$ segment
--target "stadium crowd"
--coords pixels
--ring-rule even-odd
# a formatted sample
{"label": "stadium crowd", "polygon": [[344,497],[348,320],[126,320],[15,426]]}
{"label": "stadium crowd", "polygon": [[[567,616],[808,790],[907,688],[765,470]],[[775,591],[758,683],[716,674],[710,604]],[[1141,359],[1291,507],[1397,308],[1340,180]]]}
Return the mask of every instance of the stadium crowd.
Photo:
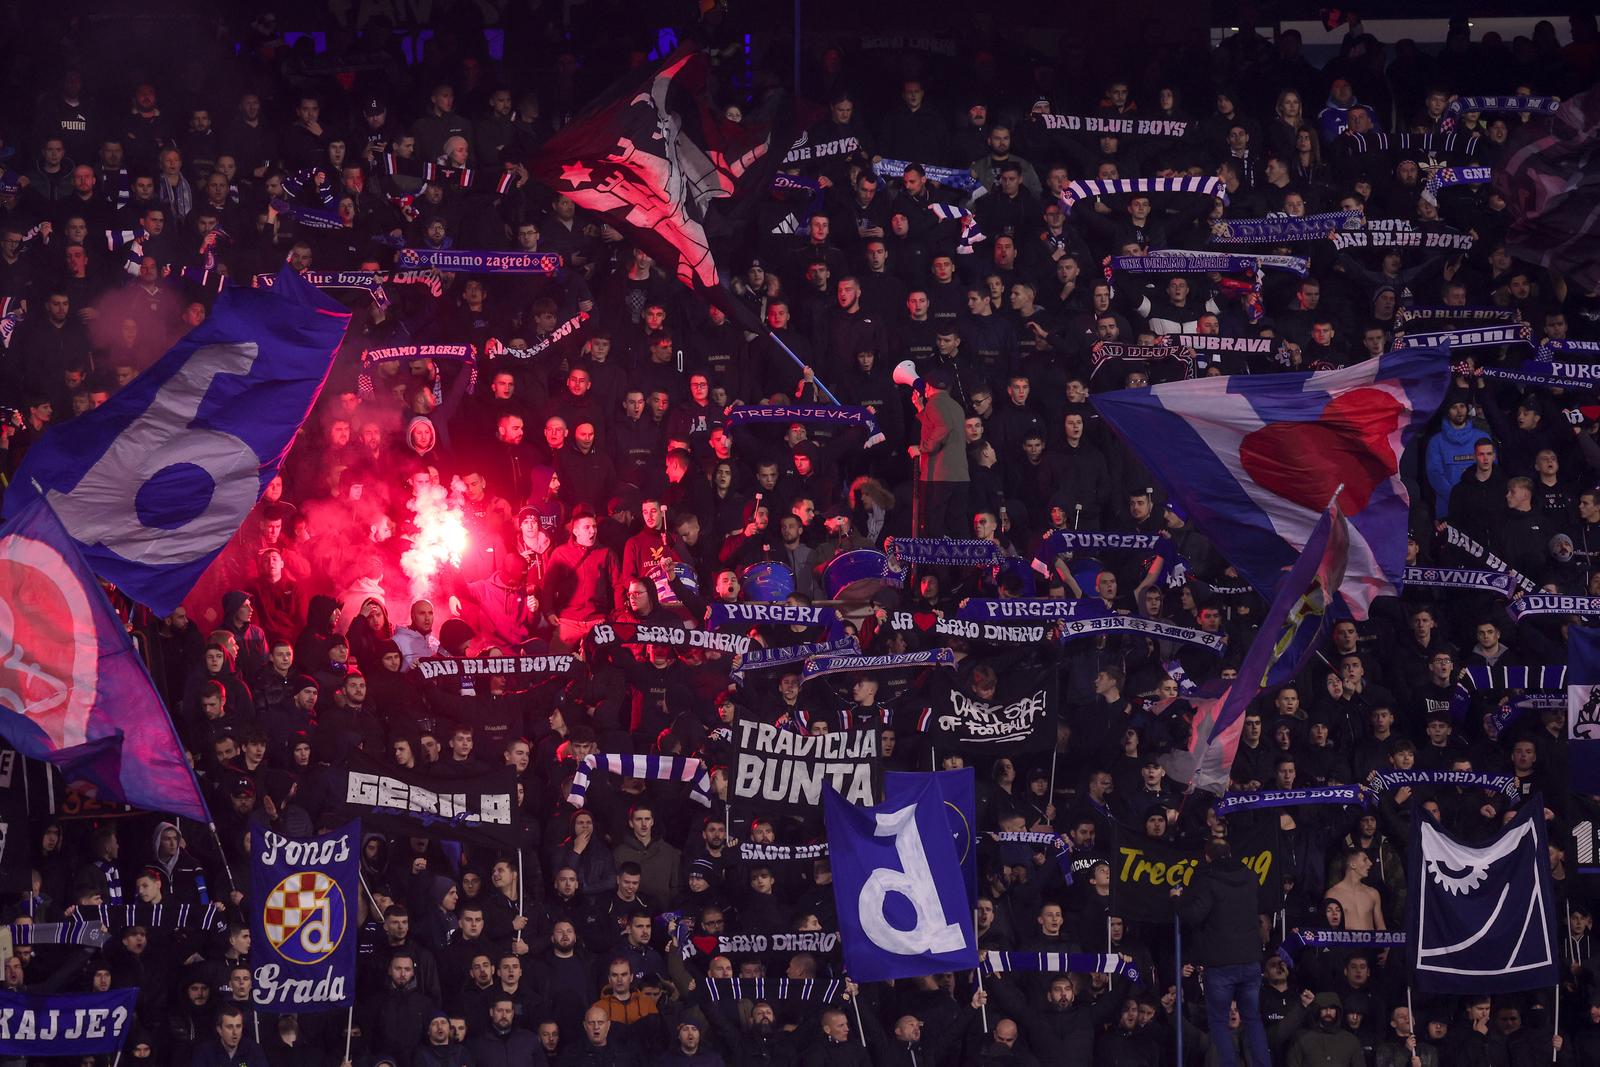
{"label": "stadium crowd", "polygon": [[[1476,691],[1464,716],[1450,710],[1462,669],[1563,663],[1565,617],[1510,618],[1502,594],[1413,587],[1340,624],[1303,678],[1263,695],[1247,714],[1231,790],[1359,783],[1393,767],[1506,772],[1547,807],[1563,938],[1560,1035],[1552,996],[1412,998],[1404,951],[1278,946],[1296,928],[1399,929],[1414,805],[1468,839],[1499,827],[1513,801],[1486,788],[1399,788],[1364,806],[1286,808],[1230,816],[1225,834],[1275,830],[1283,909],[1259,916],[1225,849],[1178,907],[1198,921],[1199,947],[1175,974],[1170,925],[1123,919],[1113,890],[1120,838],[1212,842],[1224,825],[1159,759],[1189,746],[1194,711],[1178,690],[1235,672],[1265,606],[1087,402],[1089,395],[1185,375],[1341,368],[1389,351],[1412,305],[1514,310],[1534,342],[1600,340],[1600,297],[1506,252],[1507,204],[1488,184],[1427,188],[1438,166],[1500,166],[1512,128],[1539,116],[1447,112],[1457,93],[1577,94],[1600,74],[1594,15],[1507,42],[1456,26],[1440,53],[1354,31],[1321,70],[1302,57],[1298,34],[1232,36],[1213,56],[1221,80],[1202,99],[1153,81],[998,88],[910,75],[892,97],[859,93],[832,48],[794,174],[819,187],[766,193],[716,248],[731,290],[775,335],[752,333],[665,275],[626,235],[530,178],[525,164],[583,101],[571,72],[582,49],[541,51],[538,84],[473,54],[406,97],[308,88],[241,50],[242,92],[215,97],[148,82],[89,98],[83,70],[59,67],[0,168],[0,295],[13,317],[0,365],[0,471],[13,474],[34,441],[102,404],[206,316],[218,290],[278,268],[384,274],[381,295],[340,293],[357,313],[328,385],[263,501],[181,611],[157,619],[113,592],[210,796],[219,831],[95,805],[71,819],[32,812],[34,893],[10,901],[6,917],[56,922],[74,904],[227,901],[230,925],[210,934],[128,927],[103,946],[19,946],[5,966],[5,989],[41,992],[139,986],[138,1027],[123,1054],[137,1065],[339,1064],[346,1048],[346,1013],[270,1016],[250,1000],[247,834],[269,827],[296,838],[339,823],[322,777],[352,750],[445,779],[514,767],[525,821],[520,856],[367,833],[353,1062],[419,1067],[561,1064],[1052,1065],[1318,1067],[1517,1067],[1600,1062],[1600,985],[1592,955],[1593,890],[1572,867],[1563,710],[1540,707],[1500,725],[1513,691]],[[837,977],[837,957],[683,954],[689,934],[838,929],[828,862],[742,863],[737,843],[802,844],[822,839],[820,813],[761,818],[725,802],[735,715],[806,733],[877,724],[887,769],[959,768],[918,730],[932,687],[948,676],[970,693],[1027,663],[1058,672],[1054,753],[977,761],[979,831],[1055,829],[1071,844],[1066,866],[1039,846],[981,843],[977,926],[984,949],[1126,954],[1142,976],[969,974],[864,985],[846,1002],[706,1001],[704,977]],[[1472,541],[1545,590],[1600,595],[1600,408],[1476,373],[1531,352],[1473,349],[1424,441],[1402,460],[1412,499],[1411,563],[1473,568]],[[701,627],[706,604],[765,594],[746,572],[790,574],[795,604],[832,599],[834,560],[912,534],[992,540],[1017,567],[927,566],[849,619],[865,653],[951,646],[957,668],[802,680],[798,663],[732,680],[725,652],[585,641],[602,621]],[[1210,248],[1216,222],[1343,210],[1472,237],[1470,249],[1345,250],[1328,238],[1259,250],[1308,259],[1307,273],[1268,270],[1257,294],[1218,274],[1108,271],[1107,257]],[[967,597],[1096,596],[1110,609],[1227,636],[1227,654],[1127,633],[1019,649],[930,634]],[[417,659],[518,649],[580,653],[575,675],[463,694],[417,681]],[[681,784],[596,774],[581,810],[567,800],[577,761],[596,752],[698,756],[715,768],[710,812]],[[393,271],[395,247],[558,252],[566,265],[554,275]],[[1056,530],[1169,534],[1188,566],[1175,573],[1125,548],[1028,565]],[[732,406],[829,402],[819,381],[843,404],[871,407],[882,435],[817,423],[726,423]],[[1103,195],[1061,203],[1071,180],[1183,175],[1219,177],[1230,194]],[[1148,365],[1102,358],[1104,345],[1205,337],[1269,339]],[[406,552],[439,510],[459,513],[467,535],[458,560],[423,574]],[[1049,128],[1053,113],[1183,123],[1182,137],[1097,134]],[[741,88],[725,63],[714,88],[730,119],[775,113],[766,71]],[[477,359],[377,363],[360,389],[361,352],[406,344],[472,344]],[[936,390],[925,406],[890,377],[904,359]],[[768,626],[758,645],[793,645],[807,634]],[[873,169],[878,158],[912,163],[893,179]],[[978,198],[939,168],[971,174]]]}

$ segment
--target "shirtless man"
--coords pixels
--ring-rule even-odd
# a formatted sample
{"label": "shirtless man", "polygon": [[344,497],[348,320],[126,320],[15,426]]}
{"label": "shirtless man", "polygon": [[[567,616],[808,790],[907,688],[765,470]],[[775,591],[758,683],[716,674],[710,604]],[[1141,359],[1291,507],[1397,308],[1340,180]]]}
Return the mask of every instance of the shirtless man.
{"label": "shirtless man", "polygon": [[1337,900],[1343,908],[1344,928],[1348,930],[1386,930],[1380,896],[1377,891],[1363,883],[1374,863],[1366,852],[1358,848],[1350,848],[1345,853],[1345,870],[1343,878],[1326,892],[1326,897]]}

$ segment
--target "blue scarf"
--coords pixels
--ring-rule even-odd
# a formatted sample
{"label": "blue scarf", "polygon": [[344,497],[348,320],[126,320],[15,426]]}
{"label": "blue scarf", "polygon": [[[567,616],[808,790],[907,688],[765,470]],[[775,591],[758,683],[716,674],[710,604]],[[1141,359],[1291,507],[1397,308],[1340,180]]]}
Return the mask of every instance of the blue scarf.
{"label": "blue scarf", "polygon": [[1146,256],[1113,256],[1111,263],[1112,269],[1135,273],[1219,273],[1254,272],[1259,269],[1259,262],[1255,257],[1208,252],[1187,252],[1179,253],[1167,251]]}
{"label": "blue scarf", "polygon": [[973,598],[960,604],[957,617],[962,620],[985,622],[1025,620],[1044,621],[1063,619],[1079,619],[1105,616],[1108,612],[1101,601],[1091,598],[1069,600],[1056,598],[1004,599],[994,600]]}
{"label": "blue scarf", "polygon": [[1396,337],[1395,348],[1427,348],[1447,346],[1452,349],[1461,348],[1485,348],[1516,344],[1533,345],[1531,327],[1526,323],[1514,323],[1506,325],[1490,326],[1471,329],[1400,335]]}
{"label": "blue scarf", "polygon": [[1423,200],[1436,204],[1436,191],[1441,188],[1464,184],[1482,184],[1492,181],[1492,168],[1485,166],[1466,166],[1464,167],[1437,167],[1430,173],[1422,195]]}
{"label": "blue scarf", "polygon": [[1227,636],[1179,626],[1160,620],[1128,615],[1109,614],[1104,616],[1062,620],[1061,625],[1061,638],[1067,640],[1103,633],[1136,633],[1158,640],[1169,640],[1197,646],[1221,656],[1227,649]]}
{"label": "blue scarf", "polygon": [[1402,586],[1447,589],[1466,589],[1490,592],[1509,597],[1513,586],[1511,576],[1503,572],[1480,569],[1460,568],[1407,567],[1403,573]]}
{"label": "blue scarf", "polygon": [[336,210],[330,210],[293,204],[284,200],[275,198],[271,202],[271,206],[278,214],[287,216],[306,228],[327,231],[340,231],[348,228]]}
{"label": "blue scarf", "polygon": [[[477,377],[476,348],[469,344],[429,344],[425,345],[403,345],[367,350],[362,353],[360,370],[358,374],[358,392],[364,398],[370,397],[374,390],[371,368],[379,364],[423,359],[432,360],[447,360],[464,364],[469,376],[467,390],[470,394],[474,390]],[[440,387],[436,379],[434,386],[436,400],[443,401],[438,395]]]}
{"label": "blue scarf", "polygon": [[869,435],[865,446],[870,447],[885,440],[870,412],[861,407],[839,407],[804,405],[787,406],[765,405],[734,407],[726,413],[725,425],[730,427],[748,423],[765,422],[839,424],[862,425]]}
{"label": "blue scarf", "polygon": [[427,268],[456,273],[553,275],[562,270],[564,263],[561,254],[552,252],[480,251],[449,249],[401,248],[396,253],[395,262],[396,268]]}
{"label": "blue scarf", "polygon": [[1440,131],[1449,132],[1456,128],[1458,121],[1457,116],[1463,113],[1486,113],[1555,114],[1561,105],[1557,98],[1547,96],[1515,95],[1511,96],[1461,96],[1450,102],[1440,120]]}
{"label": "blue scarf", "polygon": [[842,624],[834,608],[766,602],[718,602],[711,605],[709,612],[709,624],[713,629],[727,626],[770,625],[823,627],[836,628]]}
{"label": "blue scarf", "polygon": [[1060,203],[1069,215],[1076,202],[1085,198],[1116,195],[1160,193],[1197,193],[1218,198],[1227,204],[1228,196],[1224,183],[1219,178],[1186,176],[1167,178],[1146,178],[1074,181],[1065,186]]}
{"label": "blue scarf", "polygon": [[1277,951],[1277,955],[1290,967],[1294,967],[1300,950],[1306,947],[1319,948],[1325,947],[1348,948],[1382,948],[1403,946],[1408,942],[1405,931],[1360,931],[1337,929],[1297,929],[1289,932]]}
{"label": "blue scarf", "polygon": [[1032,120],[1041,124],[1049,131],[1080,131],[1101,135],[1183,138],[1194,123],[1182,120],[1153,119],[1113,116],[1075,116],[1041,112],[1032,116]]}
{"label": "blue scarf", "polygon": [[1219,818],[1237,811],[1307,805],[1359,805],[1365,808],[1367,801],[1366,791],[1358,785],[1303,788],[1288,790],[1263,790],[1251,793],[1227,793],[1214,807]]}
{"label": "blue scarf", "polygon": [[[949,188],[970,192],[980,188],[981,184],[968,170],[928,165],[920,165],[928,180]],[[910,161],[886,158],[879,158],[874,164],[874,171],[881,177],[888,179],[901,179]]]}
{"label": "blue scarf", "polygon": [[[1251,253],[1248,258],[1256,261],[1260,268],[1288,272],[1303,277],[1309,273],[1309,258],[1278,254],[1261,254]],[[1158,257],[1193,257],[1214,256],[1220,253],[1168,249],[1151,249],[1145,258]]]}
{"label": "blue scarf", "polygon": [[1396,316],[1398,328],[1403,328],[1412,321],[1425,320],[1468,321],[1514,323],[1521,321],[1518,310],[1496,307],[1484,306],[1415,305],[1398,307]]}
{"label": "blue scarf", "polygon": [[1361,229],[1365,219],[1360,211],[1339,211],[1296,217],[1284,215],[1252,219],[1226,219],[1213,224],[1211,239],[1215,244],[1283,244],[1326,239],[1332,231],[1352,231]]}
{"label": "blue scarf", "polygon": [[1512,775],[1473,771],[1433,770],[1374,770],[1368,784],[1375,790],[1390,791],[1409,786],[1462,786],[1495,791],[1514,799],[1519,795],[1517,779]]}
{"label": "blue scarf", "polygon": [[585,758],[575,772],[566,800],[575,808],[583,808],[593,772],[600,767],[616,776],[648,781],[674,781],[693,783],[691,798],[704,807],[711,807],[711,786],[709,769],[700,759],[649,754],[635,755],[592,753]]}
{"label": "blue scarf", "polygon": [[730,679],[740,686],[744,683],[746,672],[790,665],[816,656],[832,654],[859,654],[860,650],[857,639],[852,635],[836,640],[756,650],[737,659],[736,664],[730,671]]}
{"label": "blue scarf", "polygon": [[1519,620],[1525,615],[1589,615],[1600,614],[1600,597],[1536,593],[1529,594],[1511,602],[1508,606],[1508,612],[1513,620]]}
{"label": "blue scarf", "polygon": [[1579,389],[1594,389],[1600,386],[1600,364],[1579,363],[1562,361],[1534,360],[1523,364],[1522,369],[1516,373],[1529,377],[1534,384]]}
{"label": "blue scarf", "polygon": [[1105,954],[1008,952],[988,950],[982,954],[981,968],[987,974],[1022,973],[1097,973],[1124,977],[1136,984],[1142,980],[1133,964],[1119,955]]}
{"label": "blue scarf", "polygon": [[1548,341],[1539,347],[1539,356],[1544,359],[1553,359],[1556,355],[1565,354],[1590,357],[1594,359],[1600,359],[1600,341],[1580,341],[1560,339]]}
{"label": "blue scarf", "polygon": [[928,650],[889,655],[829,655],[812,657],[806,661],[803,670],[803,680],[838,674],[900,669],[914,667],[954,667],[956,663],[953,650],[947,647],[940,647]]}
{"label": "blue scarf", "polygon": [[584,325],[591,316],[586,311],[579,314],[560,324],[546,337],[525,348],[509,348],[497,339],[489,339],[485,345],[485,355],[491,359],[503,356],[519,360],[528,360],[536,357],[560,341],[572,335]]}
{"label": "blue scarf", "polygon": [[1532,593],[1536,588],[1533,582],[1510,567],[1506,561],[1468,535],[1447,522],[1441,525],[1446,540],[1451,546],[1459,548],[1491,569],[1507,574],[1515,587],[1524,592]]}
{"label": "blue scarf", "polygon": [[891,537],[885,543],[884,550],[890,561],[903,566],[914,565],[958,565],[991,566],[1000,564],[1005,557],[1000,545],[988,540],[974,539]]}

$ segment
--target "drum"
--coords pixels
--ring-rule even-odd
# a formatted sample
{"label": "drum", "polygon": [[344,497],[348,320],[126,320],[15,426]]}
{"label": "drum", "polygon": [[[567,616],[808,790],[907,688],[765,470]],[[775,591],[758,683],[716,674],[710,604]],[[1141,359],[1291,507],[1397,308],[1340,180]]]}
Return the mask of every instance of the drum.
{"label": "drum", "polygon": [[885,588],[901,588],[904,578],[904,571],[892,567],[884,553],[873,549],[858,549],[839,554],[829,561],[822,573],[823,584],[827,597],[832,600],[867,601],[875,597]]}
{"label": "drum", "polygon": [[746,568],[741,578],[741,599],[749,601],[770,602],[782,601],[795,592],[795,580],[792,570],[785,564],[769,561],[754,563]]}

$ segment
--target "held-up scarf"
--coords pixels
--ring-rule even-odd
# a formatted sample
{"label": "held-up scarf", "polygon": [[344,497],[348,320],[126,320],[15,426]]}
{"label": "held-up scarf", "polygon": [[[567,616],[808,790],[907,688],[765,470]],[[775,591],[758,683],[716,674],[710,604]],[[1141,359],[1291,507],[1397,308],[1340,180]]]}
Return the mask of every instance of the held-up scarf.
{"label": "held-up scarf", "polygon": [[1534,384],[1557,385],[1566,388],[1593,389],[1600,386],[1600,365],[1594,364],[1536,360],[1525,363],[1519,373],[1529,376]]}
{"label": "held-up scarf", "polygon": [[1104,633],[1136,633],[1158,640],[1168,640],[1198,646],[1220,656],[1227,650],[1227,636],[1175,625],[1159,620],[1135,616],[1114,614],[1097,617],[1063,620],[1060,624],[1062,641]]}
{"label": "held-up scarf", "polygon": [[1459,675],[1450,702],[1450,714],[1459,722],[1464,716],[1474,693],[1481,691],[1498,691],[1517,690],[1552,693],[1564,693],[1566,668],[1564,664],[1492,667],[1476,666],[1465,669]]}
{"label": "held-up scarf", "polygon": [[1215,806],[1215,813],[1220,817],[1239,811],[1305,805],[1359,805],[1365,808],[1367,801],[1366,791],[1359,785],[1303,788],[1287,790],[1262,790],[1257,792],[1227,793]]}
{"label": "held-up scarf", "polygon": [[20,923],[9,926],[13,945],[76,945],[100,949],[109,939],[110,934],[107,928],[99,923],[85,923],[81,919],[73,918],[60,923]]}
{"label": "held-up scarf", "polygon": [[1568,377],[1540,372],[1535,368],[1552,366],[1550,364],[1533,361],[1523,366],[1536,369],[1509,370],[1498,368],[1481,368],[1484,378],[1509,382],[1544,389],[1559,389],[1581,391],[1592,391],[1600,387],[1600,382],[1586,377]]}
{"label": "held-up scarf", "polygon": [[1514,800],[1520,793],[1515,775],[1473,771],[1431,770],[1408,770],[1374,770],[1367,784],[1376,791],[1390,791],[1409,786],[1460,786],[1483,789],[1501,793]]}
{"label": "held-up scarf", "polygon": [[748,635],[689,629],[679,626],[619,621],[597,625],[585,639],[598,647],[619,643],[652,644],[675,648],[703,648],[737,655],[748,654],[753,643]]}
{"label": "held-up scarf", "polygon": [[836,640],[770,648],[757,650],[739,658],[735,666],[730,671],[730,679],[741,686],[746,672],[785,666],[806,660],[814,656],[832,654],[857,654],[861,651],[857,640],[853,635]]}
{"label": "held-up scarf", "polygon": [[225,927],[224,906],[220,901],[203,905],[169,904],[78,905],[76,913],[85,923],[102,923],[115,932],[133,926],[143,926],[151,929],[209,931]]}
{"label": "held-up scarf", "polygon": [[1540,358],[1551,359],[1560,354],[1591,357],[1600,360],[1600,341],[1581,341],[1557,339],[1545,342],[1539,349]]}
{"label": "held-up scarf", "polygon": [[[358,374],[358,393],[364,398],[370,397],[375,389],[371,369],[380,364],[423,359],[459,362],[465,365],[465,371],[469,376],[467,389],[470,394],[474,390],[477,377],[476,348],[469,344],[428,344],[394,346],[367,350],[362,353],[360,370]],[[443,400],[439,395],[440,386],[436,379],[434,386],[435,400]]]}
{"label": "held-up scarf", "polygon": [[725,425],[732,427],[746,423],[765,422],[839,424],[863,425],[868,434],[866,448],[884,441],[884,437],[879,430],[871,413],[862,407],[839,407],[800,405],[795,406],[766,405],[734,407],[726,413]]}
{"label": "held-up scarf", "polygon": [[1436,194],[1438,189],[1463,184],[1483,184],[1492,180],[1492,168],[1485,166],[1447,167],[1435,167],[1430,174],[1421,196],[1430,203],[1437,204]]}
{"label": "held-up scarf", "polygon": [[953,650],[946,646],[927,650],[888,655],[829,655],[813,657],[806,661],[803,670],[803,680],[839,674],[921,667],[954,667],[956,663]]}
{"label": "held-up scarf", "polygon": [[1513,113],[1554,115],[1561,105],[1557,98],[1548,96],[1515,95],[1511,96],[1461,96],[1450,102],[1440,120],[1440,131],[1447,132],[1454,130],[1459,122],[1457,116],[1463,113]]}
{"label": "held-up scarf", "polygon": [[703,806],[711,807],[711,791],[710,774],[699,759],[673,756],[604,754],[594,753],[586,757],[577,768],[566,801],[576,808],[583,808],[593,772],[599,767],[616,776],[653,781],[692,782],[691,798]]}
{"label": "held-up scarf", "polygon": [[1071,182],[1064,188],[1061,201],[1064,211],[1070,214],[1075,203],[1085,198],[1116,195],[1162,193],[1197,193],[1218,198],[1227,204],[1228,198],[1227,190],[1220,179],[1213,177],[1186,177],[1089,180]]}
{"label": "held-up scarf", "polygon": [[1172,273],[1230,273],[1259,271],[1259,260],[1255,257],[1209,252],[1189,252],[1179,253],[1167,251],[1158,255],[1140,256],[1116,256],[1111,258],[1111,269],[1135,273],[1167,274]]}
{"label": "held-up scarf", "polygon": [[1468,252],[1472,250],[1476,241],[1472,235],[1453,232],[1423,231],[1408,226],[1402,229],[1370,229],[1358,232],[1330,234],[1330,238],[1337,249],[1342,251],[1352,249],[1425,249]]}
{"label": "held-up scarf", "polygon": [[[1254,259],[1262,269],[1283,271],[1303,277],[1309,273],[1309,258],[1278,254],[1263,254],[1251,253],[1249,258]],[[1217,255],[1218,253],[1171,249],[1152,249],[1147,253],[1147,257],[1191,257]]]}
{"label": "held-up scarf", "polygon": [[534,358],[565,338],[574,334],[591,318],[588,312],[580,312],[579,314],[558,325],[548,336],[525,348],[509,348],[497,339],[489,339],[485,345],[485,355],[491,359],[503,356],[520,360],[526,360]]}
{"label": "held-up scarf", "polygon": [[1521,321],[1519,312],[1513,308],[1477,306],[1418,305],[1398,307],[1396,315],[1397,329],[1402,329],[1412,321],[1468,321],[1514,323]]}
{"label": "held-up scarf", "polygon": [[1600,615],[1600,597],[1536,593],[1527,595],[1511,603],[1507,609],[1513,620],[1517,620],[1526,615]]}
{"label": "held-up scarf", "polygon": [[1330,929],[1297,929],[1289,932],[1277,951],[1277,955],[1290,967],[1294,967],[1299,953],[1304,947],[1371,948],[1399,947],[1408,943],[1405,931],[1377,931]]}
{"label": "held-up scarf", "polygon": [[841,1001],[845,994],[845,983],[839,980],[808,980],[753,978],[707,978],[702,980],[699,987],[708,1001],[717,1002],[736,1000],[826,1003]]}
{"label": "held-up scarf", "polygon": [[346,230],[347,226],[336,210],[330,210],[294,204],[284,200],[275,198],[271,202],[271,206],[277,214],[288,216],[306,228],[328,231]]}
{"label": "held-up scarf", "polygon": [[1471,537],[1447,522],[1443,524],[1443,532],[1449,544],[1462,550],[1485,564],[1488,568],[1503,572],[1509,576],[1516,587],[1524,592],[1533,592],[1536,587],[1533,582],[1513,569],[1504,560]]}
{"label": "held-up scarf", "polygon": [[[382,283],[382,276],[376,273],[359,271],[340,272],[303,271],[299,276],[309,284],[320,289],[340,289],[353,290],[367,293],[378,307],[387,307],[390,301]],[[263,273],[252,276],[252,286],[256,288],[271,288],[275,283],[277,274]]]}
{"label": "held-up scarf", "polygon": [[325,208],[335,203],[335,191],[327,171],[321,168],[306,168],[283,178],[283,187],[290,198],[298,198],[309,185],[316,194],[319,202]]}
{"label": "held-up scarf", "polygon": [[1506,325],[1492,326],[1469,329],[1396,335],[1395,348],[1423,348],[1447,346],[1454,348],[1485,348],[1517,344],[1533,345],[1531,327],[1526,323],[1514,323]]}
{"label": "held-up scarf", "polygon": [[1040,123],[1049,131],[1081,131],[1098,135],[1167,137],[1174,138],[1183,138],[1191,124],[1185,121],[1177,120],[1067,115],[1048,113],[1040,113],[1032,116],[1032,120]]}
{"label": "held-up scarf", "polygon": [[1444,589],[1464,589],[1495,593],[1509,597],[1513,586],[1511,576],[1503,572],[1480,569],[1460,568],[1406,567],[1403,573],[1402,586]]}
{"label": "held-up scarf", "polygon": [[1097,342],[1091,347],[1091,379],[1107,365],[1117,361],[1125,363],[1164,364],[1168,361],[1174,361],[1182,366],[1182,378],[1186,380],[1195,378],[1195,370],[1201,361],[1194,350],[1186,345],[1165,344],[1151,345],[1134,345],[1117,342]]}
{"label": "held-up scarf", "polygon": [[0,316],[0,344],[8,349],[18,325],[25,320],[25,314],[21,309]]}
{"label": "held-up scarf", "polygon": [[1163,538],[1158,534],[1108,533],[1091,531],[1055,530],[1042,541],[1032,560],[1032,566],[1035,571],[1046,576],[1050,575],[1052,562],[1059,556],[1078,549],[1150,551],[1157,548]]}
{"label": "held-up scarf", "polygon": [[1020,973],[1097,973],[1124,977],[1137,984],[1142,981],[1134,965],[1120,955],[1104,954],[1007,952],[987,950],[982,954],[981,969],[987,974]]}
{"label": "held-up scarf", "polygon": [[752,602],[716,602],[709,607],[708,625],[714,629],[729,626],[768,625],[838,628],[841,624],[837,612],[832,608],[756,601]]}
{"label": "held-up scarf", "polygon": [[[980,182],[967,170],[945,167],[920,164],[927,180],[943,186],[967,192],[980,188]],[[881,177],[888,179],[897,179],[902,178],[909,161],[885,158],[880,158],[874,164],[874,171]]]}
{"label": "held-up scarf", "polygon": [[919,565],[964,565],[987,566],[997,565],[1005,558],[1001,546],[992,541],[976,539],[890,537],[885,544],[885,553],[891,562],[902,566]]}
{"label": "held-up scarf", "polygon": [[936,202],[929,205],[929,209],[935,216],[944,221],[956,221],[960,223],[961,233],[957,246],[957,254],[973,254],[975,245],[987,239],[977,224],[976,217],[966,208]]}
{"label": "held-up scarf", "polygon": [[402,269],[427,268],[456,273],[553,275],[563,268],[563,257],[556,252],[478,251],[449,249],[403,248],[396,252],[395,266]]}
{"label": "held-up scarf", "polygon": [[1212,224],[1212,242],[1224,244],[1282,244],[1326,239],[1332,231],[1349,231],[1361,229],[1365,219],[1360,211],[1339,211],[1297,217],[1276,215],[1253,219],[1227,219]]}

